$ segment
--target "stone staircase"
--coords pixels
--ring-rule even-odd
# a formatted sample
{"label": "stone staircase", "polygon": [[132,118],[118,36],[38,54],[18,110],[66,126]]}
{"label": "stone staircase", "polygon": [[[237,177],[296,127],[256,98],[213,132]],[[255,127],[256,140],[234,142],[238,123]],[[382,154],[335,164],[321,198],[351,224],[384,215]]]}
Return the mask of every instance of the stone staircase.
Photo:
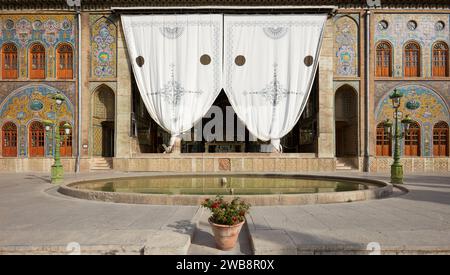
{"label": "stone staircase", "polygon": [[113,167],[113,162],[112,158],[98,157],[91,159],[91,160],[90,170],[92,171],[111,170]]}
{"label": "stone staircase", "polygon": [[358,169],[353,165],[353,164],[351,159],[347,158],[336,158],[336,170],[339,171],[354,171]]}

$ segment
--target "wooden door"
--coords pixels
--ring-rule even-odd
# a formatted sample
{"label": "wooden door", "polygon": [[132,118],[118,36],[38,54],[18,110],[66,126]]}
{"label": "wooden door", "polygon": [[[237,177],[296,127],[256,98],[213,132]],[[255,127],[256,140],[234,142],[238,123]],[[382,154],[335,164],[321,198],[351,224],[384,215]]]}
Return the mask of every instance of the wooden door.
{"label": "wooden door", "polygon": [[15,124],[11,122],[6,122],[2,128],[2,156],[5,157],[17,157],[17,128]]}
{"label": "wooden door", "polygon": [[44,79],[45,77],[45,48],[40,44],[34,44],[30,49],[30,58],[29,62],[30,70],[30,78],[33,79]]}
{"label": "wooden door", "polygon": [[379,156],[391,156],[391,139],[389,133],[385,131],[384,127],[380,126],[377,127],[376,151],[376,155]]}
{"label": "wooden door", "polygon": [[436,156],[449,156],[448,144],[449,136],[449,129],[448,125],[444,122],[439,122],[434,126],[433,133],[433,155]]}
{"label": "wooden door", "polygon": [[410,43],[405,47],[404,58],[405,58],[404,65],[404,75],[407,77],[416,77],[420,76],[420,48],[418,44],[414,43]]}
{"label": "wooden door", "polygon": [[63,157],[71,157],[72,155],[72,129],[69,134],[70,135],[66,135],[63,126],[65,122],[61,122],[59,127],[60,137],[60,156]]}
{"label": "wooden door", "polygon": [[29,156],[32,157],[43,157],[44,155],[45,134],[45,130],[43,124],[37,121],[33,122],[32,122],[29,128]]}
{"label": "wooden door", "polygon": [[6,44],[2,47],[2,63],[3,61],[2,70],[2,77],[5,79],[17,79],[18,75],[18,69],[17,48],[14,44],[10,43]]}
{"label": "wooden door", "polygon": [[420,128],[419,124],[413,122],[410,126],[409,130],[405,132],[405,138],[404,155],[407,156],[420,156]]}
{"label": "wooden door", "polygon": [[448,76],[448,48],[446,44],[442,42],[438,42],[433,46],[432,75],[435,76],[443,77]]}

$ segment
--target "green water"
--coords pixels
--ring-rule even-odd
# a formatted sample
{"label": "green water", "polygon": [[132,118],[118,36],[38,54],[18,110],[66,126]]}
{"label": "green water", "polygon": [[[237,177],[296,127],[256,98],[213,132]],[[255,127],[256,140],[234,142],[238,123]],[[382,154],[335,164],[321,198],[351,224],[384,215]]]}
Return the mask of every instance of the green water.
{"label": "green water", "polygon": [[230,194],[239,195],[264,194],[298,194],[313,193],[336,192],[360,190],[368,189],[368,186],[357,182],[326,180],[309,179],[286,177],[278,177],[228,176],[224,177],[220,176],[172,176],[170,177],[150,177],[142,178],[120,179],[104,181],[97,181],[78,183],[71,186],[75,188],[96,191],[131,193],[160,194],[167,194],[212,195],[219,194],[226,195]]}

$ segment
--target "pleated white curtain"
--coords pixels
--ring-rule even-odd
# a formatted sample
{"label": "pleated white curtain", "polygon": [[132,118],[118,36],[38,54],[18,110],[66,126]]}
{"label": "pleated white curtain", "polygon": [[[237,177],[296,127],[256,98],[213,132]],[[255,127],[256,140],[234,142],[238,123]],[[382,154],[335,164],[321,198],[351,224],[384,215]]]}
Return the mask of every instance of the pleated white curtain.
{"label": "pleated white curtain", "polygon": [[224,53],[224,88],[232,106],[240,119],[244,122],[251,133],[258,138],[264,141],[270,140],[275,149],[281,152],[280,139],[292,130],[299,119],[308,99],[317,67],[319,52],[326,15],[280,15],[256,16],[224,15]]}
{"label": "pleated white curtain", "polygon": [[149,113],[156,123],[171,134],[170,147],[174,144],[175,139],[192,128],[194,124],[204,116],[212,105],[222,87],[222,66],[223,28],[222,15],[122,15],[122,23],[129,54],[136,81],[144,103]]}

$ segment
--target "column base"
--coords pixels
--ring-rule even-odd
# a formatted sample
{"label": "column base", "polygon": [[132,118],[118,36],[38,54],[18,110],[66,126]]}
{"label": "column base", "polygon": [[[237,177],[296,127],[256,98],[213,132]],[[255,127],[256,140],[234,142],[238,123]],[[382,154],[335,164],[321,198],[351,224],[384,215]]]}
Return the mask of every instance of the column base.
{"label": "column base", "polygon": [[51,168],[51,183],[54,184],[58,184],[63,182],[64,180],[64,170],[62,165],[52,165]]}
{"label": "column base", "polygon": [[391,183],[394,184],[402,184],[403,182],[403,166],[400,164],[392,164],[391,167]]}

